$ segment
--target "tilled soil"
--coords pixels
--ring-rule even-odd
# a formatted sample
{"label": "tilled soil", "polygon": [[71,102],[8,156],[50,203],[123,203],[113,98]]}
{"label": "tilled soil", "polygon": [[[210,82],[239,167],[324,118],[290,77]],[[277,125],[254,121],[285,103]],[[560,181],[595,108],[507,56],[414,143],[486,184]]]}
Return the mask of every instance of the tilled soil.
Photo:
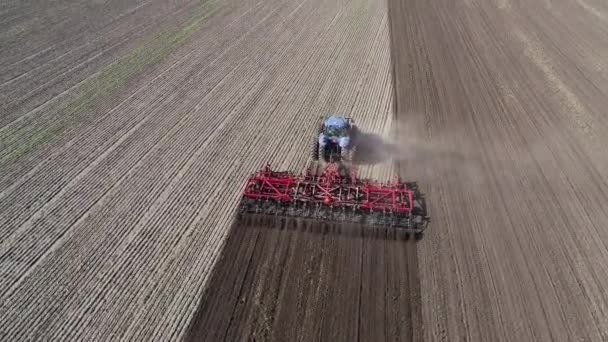
{"label": "tilled soil", "polygon": [[[0,37],[2,47],[0,71],[0,260],[0,337],[5,340],[179,340],[186,332],[230,228],[244,177],[270,161],[275,168],[302,171],[310,158],[310,151],[320,114],[338,113],[354,117],[369,141],[383,141],[391,126],[392,96],[387,4],[362,0],[261,1],[100,1],[78,3],[67,0],[39,7],[31,1],[14,1],[0,5],[0,23],[22,38],[7,33]],[[386,157],[360,170],[364,176],[388,177],[393,169]],[[32,24],[33,30],[20,31],[20,27]],[[28,43],[18,49],[20,39]]]}
{"label": "tilled soil", "polygon": [[[395,67],[395,114],[400,146],[395,155],[402,178],[417,180],[428,201],[431,224],[423,240],[417,244],[417,258],[402,259],[418,265],[423,334],[415,338],[431,341],[604,341],[608,339],[607,259],[608,217],[608,156],[601,147],[608,145],[606,109],[608,102],[608,77],[605,59],[608,52],[606,5],[596,1],[408,1],[389,1],[392,54]],[[281,326],[250,318],[265,312],[250,301],[248,294],[233,297],[246,300],[241,306],[228,304],[235,316],[225,315],[219,327],[210,316],[222,292],[212,281],[199,314],[198,336],[230,337],[234,329],[250,337],[261,326],[274,338],[281,328],[309,337],[306,326]],[[297,297],[300,289],[265,279],[254,255],[251,259],[256,280],[222,281],[265,289]],[[344,265],[356,283],[364,274]],[[355,261],[360,258],[356,252],[339,252]],[[370,316],[386,311],[369,309],[364,313]],[[303,313],[295,305],[291,320]],[[378,334],[369,340],[382,340],[387,335]],[[356,338],[344,329],[345,340]],[[386,259],[375,263],[383,271]],[[322,332],[323,323],[309,329]],[[352,282],[338,282],[347,290]],[[306,271],[296,277],[304,283]],[[393,274],[404,272],[404,268],[394,268]],[[339,239],[346,249],[348,238]],[[343,321],[354,320],[346,314]],[[314,338],[328,337],[317,333]],[[363,298],[354,292],[352,298]]]}
{"label": "tilled soil", "polygon": [[402,175],[416,179],[426,194],[432,223],[418,249],[425,341],[608,341],[608,247],[608,171],[607,136],[608,76],[605,59],[608,54],[608,8],[604,2],[591,0],[559,1],[389,0],[393,58],[395,65],[397,123],[405,153],[399,165]]}
{"label": "tilled soil", "polygon": [[[227,308],[215,307],[227,320],[215,321],[209,333],[230,338],[354,337],[486,341],[608,340],[608,228],[608,145],[606,109],[608,105],[608,6],[600,0],[387,1],[359,0],[166,1],[162,0],[55,1],[51,2],[7,0],[0,5],[0,207],[0,337],[4,340],[179,340],[187,334],[193,318],[218,299],[202,302],[206,287],[230,298]],[[352,116],[366,133],[364,177],[389,178],[396,168],[404,179],[418,182],[427,199],[431,223],[424,239],[413,248],[411,242],[347,234],[355,230],[330,227],[324,234],[300,221],[298,230],[265,227],[268,223],[237,225],[226,245],[243,178],[269,160],[277,168],[301,171],[309,160],[311,141],[320,115],[329,113]],[[229,285],[252,285],[233,292],[208,283],[222,246],[239,253],[227,268],[240,270],[222,276]],[[298,268],[268,269],[273,263],[300,266],[317,277],[297,273]],[[400,141],[396,146],[385,139],[395,130]],[[419,291],[410,282],[418,264]],[[390,305],[390,292],[401,305]],[[405,295],[419,292],[420,300]],[[395,68],[391,76],[391,50]],[[374,277],[384,270],[386,279]]]}
{"label": "tilled soil", "polygon": [[303,341],[320,340],[335,341],[420,340],[422,333],[415,243],[392,229],[374,229],[367,227],[320,223],[312,220],[299,220],[252,215],[235,222],[193,322],[187,340],[192,341],[225,341],[246,340]]}

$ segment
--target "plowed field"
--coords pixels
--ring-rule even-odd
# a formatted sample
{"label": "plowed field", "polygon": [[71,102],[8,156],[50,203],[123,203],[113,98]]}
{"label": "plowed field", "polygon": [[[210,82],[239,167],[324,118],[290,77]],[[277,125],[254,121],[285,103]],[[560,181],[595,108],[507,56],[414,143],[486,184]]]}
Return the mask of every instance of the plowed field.
{"label": "plowed field", "polygon": [[608,341],[608,258],[608,154],[604,151],[608,143],[606,109],[608,105],[608,39],[608,6],[603,1],[526,1],[498,0],[431,1],[389,1],[395,70],[398,125],[403,143],[410,147],[409,154],[400,164],[402,174],[417,178],[427,194],[432,226],[418,247],[418,258],[425,340],[477,341]]}
{"label": "plowed field", "polygon": [[[26,1],[8,0],[0,4],[0,318],[1,340],[175,340],[201,336],[211,340],[267,339],[280,340],[447,340],[496,341],[608,341],[608,153],[607,117],[608,97],[608,6],[600,0],[442,0],[168,1],[164,0]],[[314,225],[309,221],[233,220],[242,182],[248,174],[268,161],[278,169],[304,169],[320,114],[350,115],[364,132],[361,176],[385,179],[398,171],[404,179],[417,181],[426,196],[431,223],[424,239],[416,244],[387,231],[370,232],[360,227]]]}
{"label": "plowed field", "polygon": [[0,336],[8,340],[176,339],[183,337],[198,307],[211,270],[228,235],[242,182],[249,173],[270,161],[275,167],[302,170],[307,163],[319,116],[331,112],[354,116],[370,143],[365,154],[375,160],[361,172],[366,176],[387,177],[393,170],[388,158],[376,150],[388,135],[392,120],[392,82],[386,5],[382,2],[354,1],[140,1],[77,2],[64,0],[50,4],[14,0],[0,5],[1,46],[0,91],[2,113],[0,120]]}
{"label": "plowed field", "polygon": [[233,228],[220,260],[216,265],[214,273],[188,336],[188,341],[231,341],[244,339],[285,341],[336,340],[361,340],[365,341],[386,340],[421,340],[422,334],[416,255],[414,243],[392,230],[334,224],[320,224],[314,221],[252,216],[238,221]]}

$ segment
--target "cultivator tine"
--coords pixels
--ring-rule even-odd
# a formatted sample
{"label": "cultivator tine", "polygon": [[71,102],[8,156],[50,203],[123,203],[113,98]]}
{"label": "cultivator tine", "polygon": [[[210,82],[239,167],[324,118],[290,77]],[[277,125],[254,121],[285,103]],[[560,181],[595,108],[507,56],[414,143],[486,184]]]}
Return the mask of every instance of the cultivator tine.
{"label": "cultivator tine", "polygon": [[248,179],[242,195],[241,213],[271,214],[275,216],[291,216],[309,218],[326,221],[357,223],[375,226],[380,226],[403,230],[407,233],[421,234],[425,226],[416,224],[414,218],[418,215],[414,210],[414,201],[420,196],[417,191],[396,177],[391,182],[381,183],[368,179],[357,179],[353,172],[347,173],[342,177],[335,165],[330,164],[319,174],[311,174],[309,167],[300,176],[285,172],[275,172],[268,164]]}

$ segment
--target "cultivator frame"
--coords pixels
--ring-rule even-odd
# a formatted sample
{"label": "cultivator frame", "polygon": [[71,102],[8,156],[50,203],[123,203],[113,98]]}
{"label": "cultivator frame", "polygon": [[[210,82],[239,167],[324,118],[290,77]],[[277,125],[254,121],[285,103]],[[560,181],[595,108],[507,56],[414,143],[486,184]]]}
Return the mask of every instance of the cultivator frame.
{"label": "cultivator frame", "polygon": [[402,182],[397,177],[391,182],[382,183],[367,179],[358,179],[352,170],[346,177],[336,164],[328,164],[320,174],[314,173],[310,168],[300,175],[285,171],[274,171],[267,165],[249,177],[242,191],[241,205],[239,210],[240,214],[255,213],[301,217],[344,222],[358,223],[367,225],[393,227],[405,230],[407,233],[422,234],[424,227],[423,209],[418,201],[421,197],[415,184]]}

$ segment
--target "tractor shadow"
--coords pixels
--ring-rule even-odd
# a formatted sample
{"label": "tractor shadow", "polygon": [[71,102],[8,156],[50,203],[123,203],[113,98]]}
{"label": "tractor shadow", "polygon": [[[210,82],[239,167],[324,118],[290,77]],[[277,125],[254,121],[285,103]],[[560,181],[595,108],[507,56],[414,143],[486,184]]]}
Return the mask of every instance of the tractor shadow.
{"label": "tractor shadow", "polygon": [[377,134],[356,130],[352,135],[352,142],[355,149],[353,156],[353,162],[364,165],[371,165],[383,163],[393,158],[399,154],[399,149],[397,145],[386,141],[384,138]]}

